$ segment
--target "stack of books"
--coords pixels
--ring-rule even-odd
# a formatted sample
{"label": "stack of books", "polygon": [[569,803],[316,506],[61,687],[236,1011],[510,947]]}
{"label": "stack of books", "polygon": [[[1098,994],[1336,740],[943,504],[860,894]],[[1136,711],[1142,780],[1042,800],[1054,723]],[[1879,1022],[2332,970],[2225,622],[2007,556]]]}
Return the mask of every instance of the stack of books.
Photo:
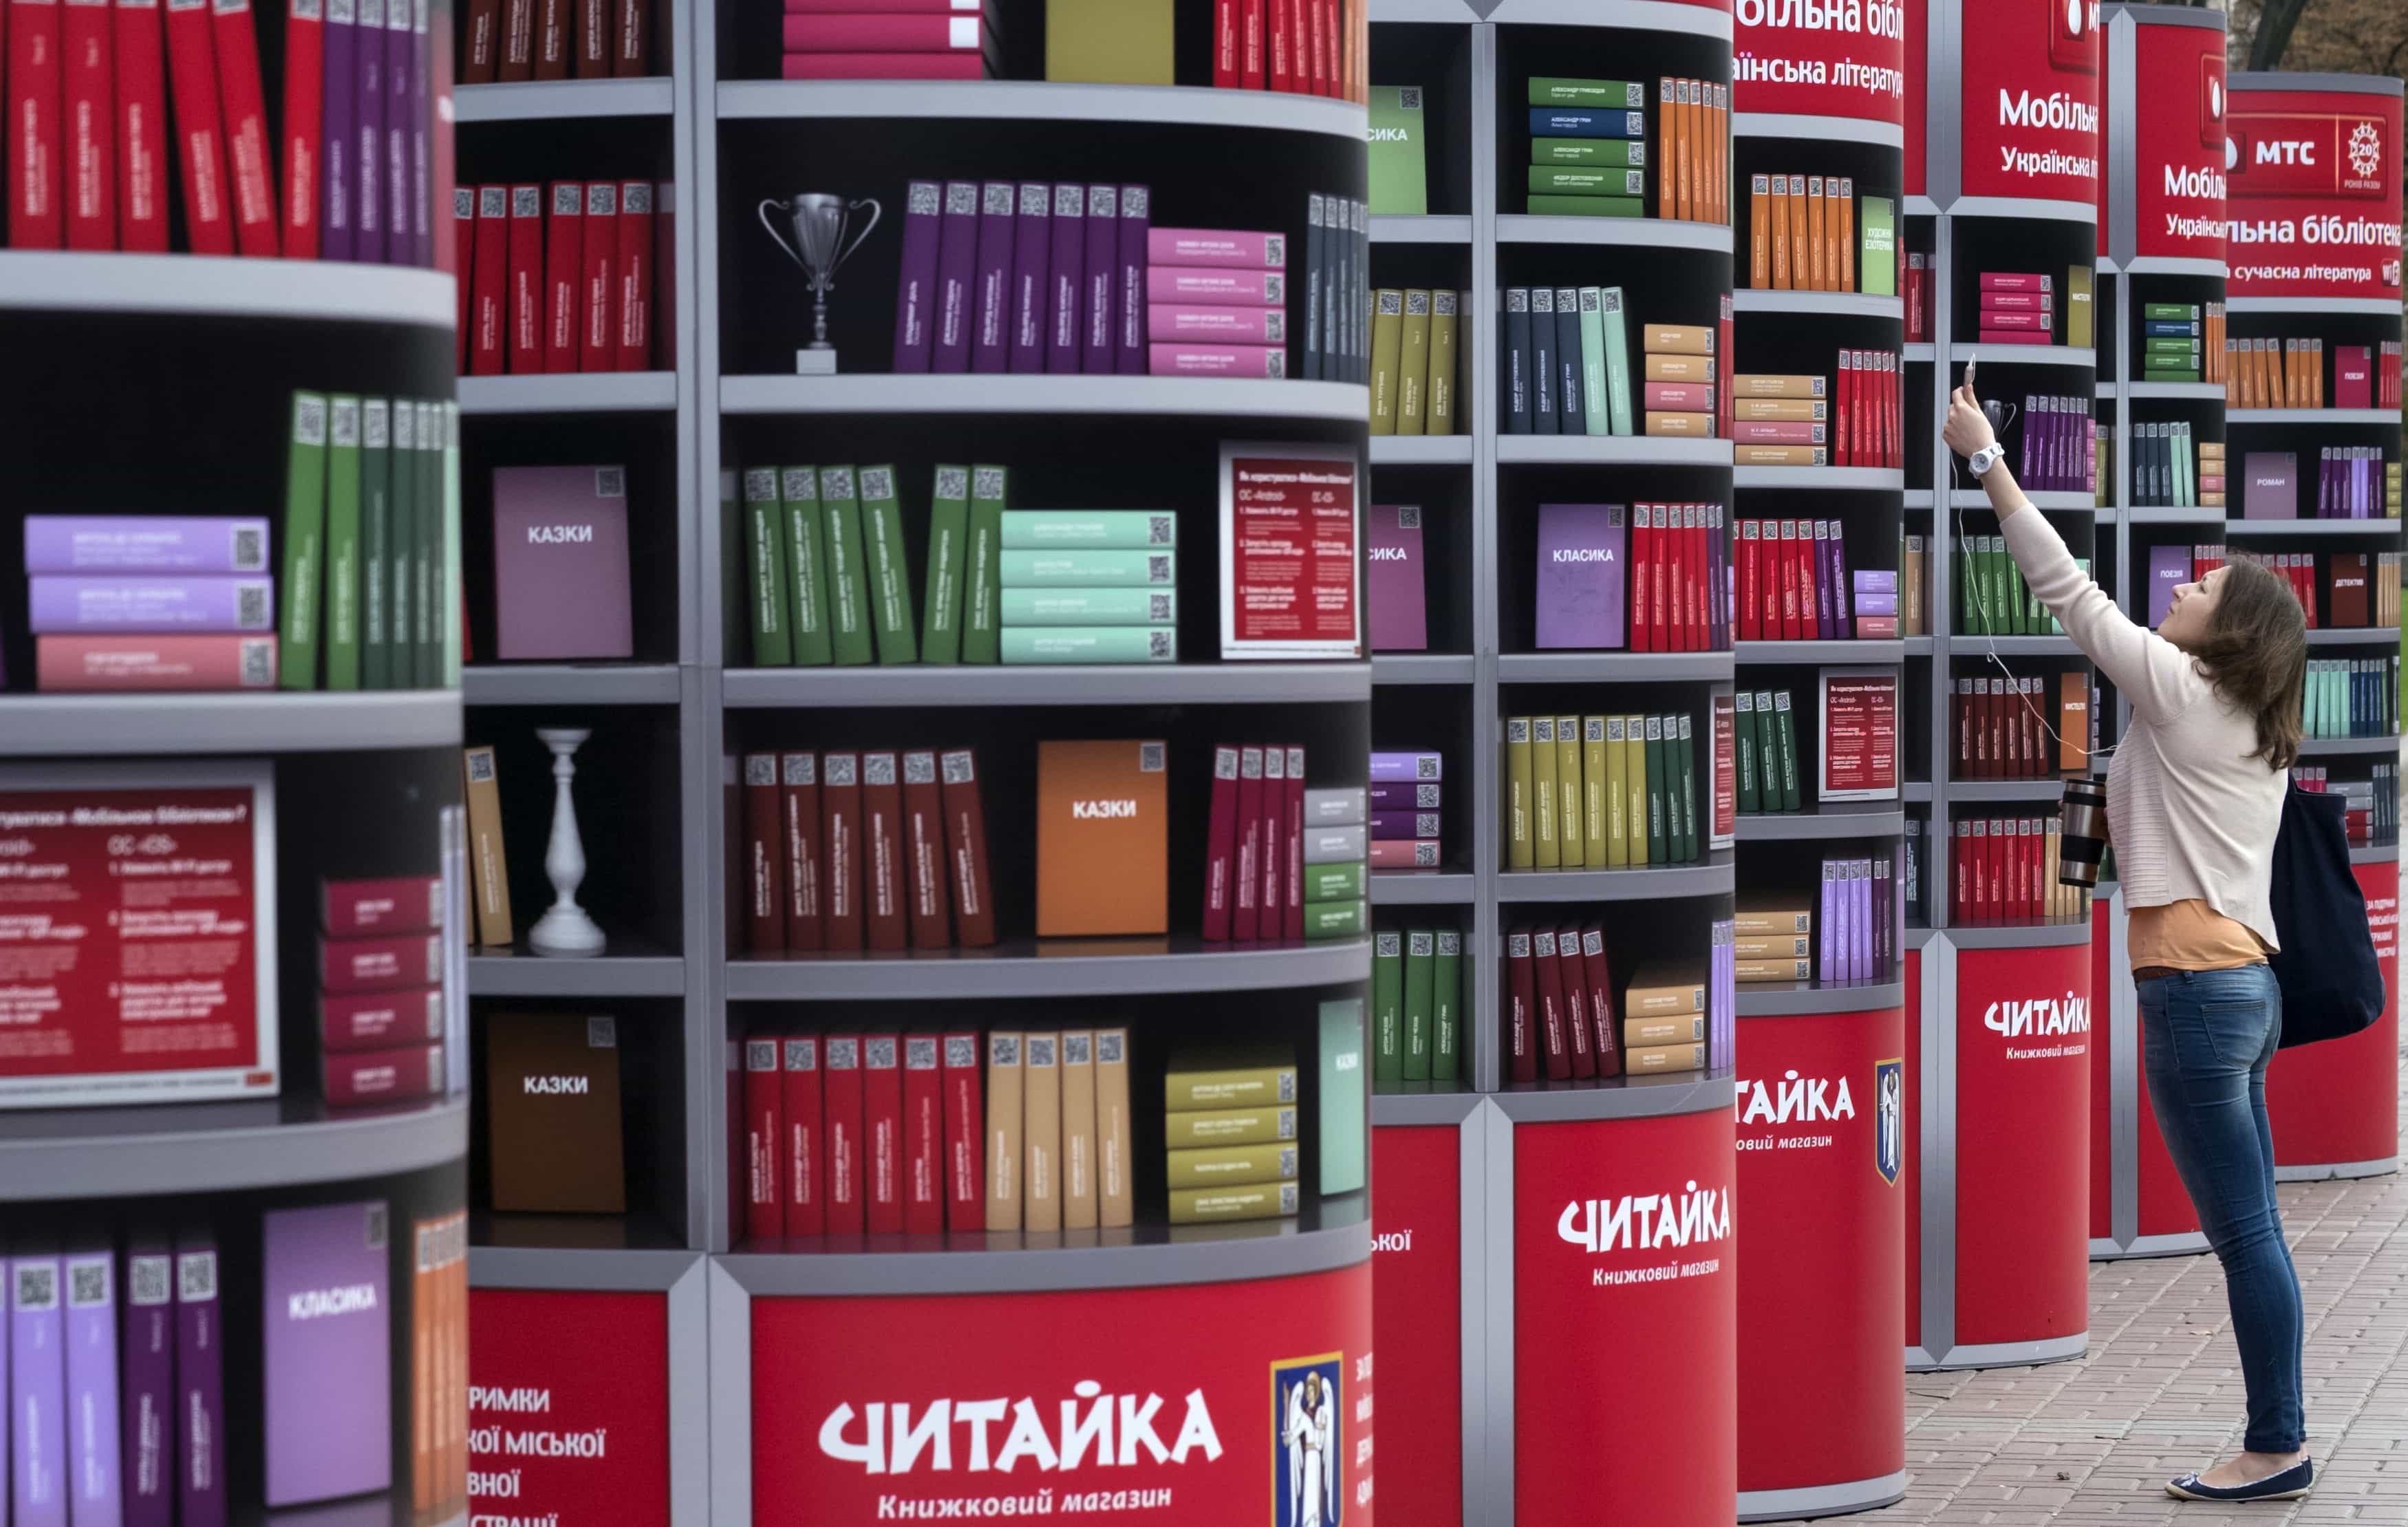
{"label": "stack of books", "polygon": [[1175,1225],[1294,1217],[1299,1210],[1298,1087],[1293,1051],[1283,1046],[1262,1045],[1174,1055],[1165,1077],[1166,1179],[1168,1187],[1168,1218]]}
{"label": "stack of books", "polygon": [[1831,438],[1831,460],[1834,465],[1896,468],[1903,466],[1902,412],[1903,358],[1896,352],[1842,349],[1838,355]]}
{"label": "stack of books", "polygon": [[2335,553],[2322,558],[2312,553],[2260,555],[2240,551],[2233,557],[2259,561],[2286,579],[2305,612],[2308,629],[2319,627],[2317,590],[2321,583],[2325,606],[2323,625],[2338,628],[2396,628],[2400,623],[2400,553]]}
{"label": "stack of books", "polygon": [[[1536,77],[1527,81],[1532,155],[1526,210],[1534,215],[1645,217],[1649,162],[1646,87],[1640,82]],[[1662,217],[1691,215],[1677,210],[1678,187],[1658,211]],[[1666,113],[1667,129],[1686,117],[1677,110]],[[1697,165],[1686,166],[1692,195]],[[1677,182],[1684,166],[1670,166]]]}
{"label": "stack of books", "polygon": [[2227,505],[2226,442],[2202,440],[2196,443],[2196,495],[2199,506],[2224,509]]}
{"label": "stack of books", "polygon": [[[1956,741],[1952,778],[1971,780],[2043,777],[2085,769],[2094,746],[2098,692],[2084,670],[2066,670],[2052,675],[1960,676],[1955,682],[1951,726]],[[2053,707],[2049,697],[2050,688],[2057,690]]]}
{"label": "stack of books", "polygon": [[1375,505],[1370,508],[1367,542],[1368,567],[1366,595],[1372,649],[1376,652],[1420,652],[1427,650],[1426,565],[1423,542],[1423,507],[1415,505]]}
{"label": "stack of books", "polygon": [[1650,437],[1710,438],[1716,433],[1716,414],[1713,395],[1717,334],[1713,326],[1647,324],[1641,326],[1646,382],[1665,382],[1704,386],[1704,394],[1684,393],[1678,400],[1700,404],[1696,409],[1645,409],[1643,433]]}
{"label": "stack of books", "polygon": [[[1369,811],[1436,814],[1442,807],[1442,755],[1435,751],[1373,752],[1369,762]],[[1443,857],[1438,837],[1373,837],[1368,843],[1368,863],[1370,870],[1428,871],[1440,868]]]}
{"label": "stack of books", "polygon": [[1507,867],[1509,871],[1603,870],[1698,861],[1704,856],[1704,818],[1698,800],[1696,727],[1686,713],[1645,715],[1512,717],[1505,722],[1506,773],[1508,782]]}
{"label": "stack of books", "polygon": [[[1148,233],[1146,282],[1149,295],[1146,371],[1155,376],[1202,376],[1279,379],[1286,377],[1284,314],[1268,299],[1271,277],[1286,277],[1286,236],[1274,232],[1208,229],[1154,228]],[[1190,305],[1183,297],[1167,305],[1150,301],[1157,272],[1204,271],[1208,284],[1226,284],[1237,300],[1230,306]],[[1326,366],[1329,356],[1356,354],[1352,343],[1334,347],[1325,330],[1317,347]],[[1175,289],[1182,279],[1175,274],[1168,280]],[[1325,238],[1334,247],[1341,241]]]}
{"label": "stack of books", "polygon": [[1729,588],[1732,551],[1723,505],[1697,503],[1642,503],[1629,507],[1607,504],[1541,504],[1534,599],[1534,642],[1541,650],[1723,651],[1730,645],[1729,599],[1715,595]]}
{"label": "stack of books", "polygon": [[1364,790],[1352,787],[1307,788],[1305,748],[1279,743],[1216,746],[1208,831],[1202,931],[1207,943],[1246,943],[1359,936],[1368,930],[1368,808]]}
{"label": "stack of books", "polygon": [[[1829,381],[1821,375],[1787,374],[1734,374],[1729,381],[1735,432],[1734,461],[1737,466],[1783,467],[1826,466],[1832,460],[1828,443],[1831,422]],[[1849,405],[1867,404],[1866,424],[1870,425],[1870,392],[1861,400],[1852,395]],[[1787,439],[1802,425],[1808,430],[1803,441]],[[1775,439],[1757,439],[1769,425]]]}
{"label": "stack of books", "polygon": [[1786,689],[1752,691],[1742,688],[1735,692],[1735,748],[1737,811],[1743,815],[1799,812],[1802,807],[1802,792],[1792,691]]}
{"label": "stack of books", "polygon": [[[1958,634],[1980,636],[2042,636],[2065,634],[2060,624],[2031,592],[2001,536],[1963,537],[1956,542],[1956,558],[1959,579]],[[2076,557],[2076,566],[2087,573],[2090,559]]]}
{"label": "stack of books", "polygon": [[457,255],[467,310],[459,336],[463,369],[473,375],[637,371],[652,367],[652,295],[657,257],[671,249],[667,219],[655,225],[656,194],[668,189],[649,180],[462,186],[454,191]]}
{"label": "stack of books", "polygon": [[741,758],[745,946],[753,954],[824,950],[838,953],[992,946],[996,933],[975,750],[747,754]]}
{"label": "stack of books", "polygon": [[1793,894],[1757,890],[1742,893],[1735,899],[1734,939],[1734,979],[1741,984],[1762,982],[1801,982],[1813,980],[1815,917],[1813,908]]}
{"label": "stack of books", "polygon": [[2376,350],[2368,346],[2341,346],[2334,349],[2329,403],[2326,381],[2326,347],[2323,338],[2225,339],[2223,348],[2230,370],[2226,380],[2228,407],[2258,409],[2399,408],[2399,357],[2396,346],[2384,350],[2382,379],[2376,379]]}
{"label": "stack of books", "polygon": [[[538,5],[538,0],[471,0],[460,29],[460,80],[464,84],[641,76],[650,73],[649,48],[652,0],[577,0],[573,7],[564,3]],[[869,9],[858,0],[788,0],[786,12]]]}
{"label": "stack of books", "polygon": [[1849,574],[1853,594],[1856,636],[1865,640],[1890,640],[1901,635],[1898,572],[1890,569],[1855,569]]}
{"label": "stack of books", "polygon": [[2079,395],[2025,395],[2016,480],[2027,490],[2095,494],[2099,479],[2091,397]]}
{"label": "stack of books", "polygon": [[2333,782],[2328,767],[2297,765],[2289,772],[2290,781],[2303,790],[2344,795],[2345,801],[2345,832],[2351,843],[2389,845],[2398,843],[2400,771],[2397,763],[2377,763],[2370,766],[2370,780]]}
{"label": "stack of books", "polygon": [[919,7],[923,13],[898,13],[895,6],[881,7],[859,0],[786,0],[781,20],[781,78],[790,80],[836,79],[985,79],[996,73],[1000,19],[990,3],[953,4],[947,8]]}
{"label": "stack of books", "polygon": [[[1506,346],[1503,408],[1508,433],[1629,435],[1635,432],[1622,289],[1618,287],[1514,288],[1505,291],[1504,338]],[[1702,390],[1681,395],[1681,400],[1712,410],[1711,362],[1702,367]]]}
{"label": "stack of books", "polygon": [[[2160,544],[2148,548],[2147,628],[2158,629],[2171,608],[2176,587],[2199,581],[2229,560],[2223,544]],[[2308,626],[2315,627],[2313,588],[2302,601],[2309,613]],[[2302,593],[2297,580],[2290,580],[2295,598]]]}
{"label": "stack of books", "polygon": [[443,886],[439,877],[322,882],[320,901],[319,995],[323,1102],[334,1109],[432,1096],[446,1087],[444,982],[446,961]]}
{"label": "stack of books", "polygon": [[456,521],[459,416],[457,403],[295,393],[287,473],[287,494],[280,534],[280,634],[277,681],[284,689],[434,688],[456,683],[465,626],[459,612],[459,532]]}
{"label": "stack of books", "polygon": [[2046,345],[2054,342],[2056,281],[2046,273],[1985,272],[1979,276],[1978,341],[1985,345]]}
{"label": "stack of books", "polygon": [[268,522],[265,518],[35,515],[23,518],[23,547],[31,631],[36,635],[36,685],[45,692],[271,689],[277,683],[277,658]]}
{"label": "stack of books", "polygon": [[2307,684],[2303,709],[2305,735],[2315,738],[2386,737],[2399,733],[2397,655],[2372,658],[2311,660],[2307,665]]}
{"label": "stack of books", "polygon": [[1652,961],[1639,965],[1624,996],[1622,1029],[1625,1072],[1631,1075],[1699,1070],[1728,1053],[1714,1044],[1714,1015],[1710,995],[1719,973],[1713,967],[1725,961],[1718,945],[1713,960]]}
{"label": "stack of books", "polygon": [[[1345,787],[1302,790],[1301,887],[1290,877],[1285,925],[1295,925],[1297,898],[1301,897],[1301,936],[1310,941],[1362,935],[1369,930],[1368,873],[1372,865],[1407,850],[1419,859],[1425,844],[1435,851],[1439,842],[1434,836],[1382,839],[1396,846],[1383,856],[1377,843],[1366,837],[1367,827],[1380,819],[1369,812],[1368,791]],[[1300,767],[1301,749],[1289,749],[1290,769]]]}
{"label": "stack of books", "polygon": [[1895,204],[1889,198],[1866,196],[1859,205],[1851,176],[1752,175],[1749,286],[1761,289],[1896,295]]}
{"label": "stack of books", "polygon": [[1846,555],[1843,522],[1837,520],[1743,520],[1738,523],[1737,632],[1742,641],[1798,641],[1890,638],[1899,635],[1895,572],[1849,568]]}
{"label": "stack of books", "polygon": [[[2137,423],[2132,425],[2131,490],[2133,505],[2143,507],[2204,507],[2206,465],[2211,449],[2216,472],[2215,507],[2222,507],[2222,442],[2195,442],[2191,425],[2186,422]],[[2111,480],[2110,471],[2101,469],[2101,484]]]}
{"label": "stack of books", "polygon": [[[923,651],[915,624],[895,467],[753,468],[743,473],[746,608],[755,667],[918,662]],[[959,582],[969,557],[967,534],[948,539],[932,529],[930,561]],[[989,515],[999,540],[1000,483]],[[930,599],[932,614],[943,611],[943,599]],[[951,481],[939,468],[939,492]],[[956,650],[967,644],[956,631]],[[943,515],[932,510],[932,526]]]}
{"label": "stack of books", "polygon": [[1375,1089],[1392,1089],[1399,1083],[1456,1082],[1461,1074],[1460,1038],[1465,999],[1461,931],[1453,928],[1417,928],[1375,931],[1372,972],[1373,1083]]}
{"label": "stack of books", "polygon": [[2051,816],[1959,818],[1952,824],[1954,876],[1951,921],[1965,924],[2025,924],[2088,919],[2091,892],[2058,883],[2062,835],[2058,817]]}
{"label": "stack of books", "polygon": [[[1004,511],[1001,515],[999,574],[1000,657],[1004,664],[1107,663],[1168,663],[1177,661],[1177,516],[1168,511]],[[941,479],[938,501],[940,517],[962,501],[947,496]]]}
{"label": "stack of books", "polygon": [[1614,1016],[1613,982],[1601,923],[1559,926],[1514,927],[1507,932],[1503,1016],[1510,1081],[1522,1082],[1577,1080],[1623,1074],[1624,1034]]}
{"label": "stack of books", "polygon": [[1370,339],[1371,435],[1450,435],[1456,432],[1457,334],[1461,295],[1452,290],[1383,289],[1375,291]]}
{"label": "stack of books", "polygon": [[[2206,356],[2222,349],[2211,332],[2219,320],[2203,316],[2201,305],[2158,302],[2143,304],[2143,381],[2154,382],[2195,382],[2216,380],[2207,368]],[[2220,314],[2220,303],[2207,306]]]}

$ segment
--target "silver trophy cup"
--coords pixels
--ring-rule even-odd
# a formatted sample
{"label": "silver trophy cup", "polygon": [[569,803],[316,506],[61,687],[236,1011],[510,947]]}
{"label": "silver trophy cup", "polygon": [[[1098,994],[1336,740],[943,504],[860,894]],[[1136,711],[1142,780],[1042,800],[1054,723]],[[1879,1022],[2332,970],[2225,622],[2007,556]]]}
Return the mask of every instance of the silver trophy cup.
{"label": "silver trophy cup", "polygon": [[[784,201],[767,197],[757,205],[760,221],[772,238],[805,271],[813,298],[813,338],[810,347],[797,354],[797,372],[832,375],[836,369],[834,351],[827,339],[827,299],[836,272],[876,227],[882,210],[879,202],[869,197],[849,202],[838,196],[821,194],[798,194]],[[854,214],[867,208],[867,220],[847,239]],[[772,216],[773,209],[791,226],[792,239]]]}

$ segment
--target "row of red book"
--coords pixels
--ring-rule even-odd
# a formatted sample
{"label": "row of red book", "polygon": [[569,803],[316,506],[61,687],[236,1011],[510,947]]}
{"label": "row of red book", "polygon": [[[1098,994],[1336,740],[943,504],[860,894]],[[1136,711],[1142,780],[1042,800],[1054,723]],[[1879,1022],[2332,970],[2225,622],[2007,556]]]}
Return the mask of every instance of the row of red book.
{"label": "row of red book", "polygon": [[1369,102],[1369,0],[1214,0],[1213,43],[1214,84],[1217,88],[1257,90],[1331,96],[1360,103]]}
{"label": "row of red book", "polygon": [[472,375],[651,370],[655,272],[668,265],[670,184],[641,180],[461,186],[453,192],[459,260],[471,278],[459,284],[458,365]]}
{"label": "row of red book", "polygon": [[2089,891],[2059,883],[2060,823],[2053,816],[1961,818],[1953,823],[1953,868],[1952,921],[1960,924],[2035,923],[2089,916]]}
{"label": "row of red book", "polygon": [[2069,670],[2057,674],[2054,682],[2041,675],[1957,677],[1953,697],[1953,729],[1956,737],[1954,778],[1971,780],[2044,777],[2086,767],[2095,705],[2087,670]]}
{"label": "row of red book", "polygon": [[461,29],[460,78],[463,84],[650,75],[649,46],[652,25],[652,0],[574,0],[573,15],[570,0],[467,0],[466,22]]}
{"label": "row of red book", "polygon": [[1738,523],[1736,627],[1741,641],[1885,640],[1899,636],[1897,574],[1885,569],[1850,569],[1846,559],[1843,520],[1747,519]]}
{"label": "row of red book", "polygon": [[983,814],[973,749],[900,752],[746,754],[742,759],[743,927],[751,952],[894,950],[992,946],[996,941]]}

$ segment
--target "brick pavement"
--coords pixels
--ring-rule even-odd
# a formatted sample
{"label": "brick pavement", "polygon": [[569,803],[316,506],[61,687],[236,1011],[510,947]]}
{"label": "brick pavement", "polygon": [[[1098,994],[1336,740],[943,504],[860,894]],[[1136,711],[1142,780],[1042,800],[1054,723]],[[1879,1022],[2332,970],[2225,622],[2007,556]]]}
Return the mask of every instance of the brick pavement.
{"label": "brick pavement", "polygon": [[2116,1527],[2162,1521],[2190,1527],[2352,1524],[2408,1524],[2408,1175],[2281,1187],[2284,1222],[2302,1280],[2306,1319],[2305,1397],[2311,1449],[2324,1471],[2315,1493],[2303,1502],[2229,1506],[2173,1501],[2162,1482],[2238,1448],[2243,1396],[2220,1272],[2211,1256],[2092,1263],[2089,1354],[2080,1361],[2041,1367],[1907,1376],[1907,1498],[1896,1506],[1855,1519],[1885,1527]]}

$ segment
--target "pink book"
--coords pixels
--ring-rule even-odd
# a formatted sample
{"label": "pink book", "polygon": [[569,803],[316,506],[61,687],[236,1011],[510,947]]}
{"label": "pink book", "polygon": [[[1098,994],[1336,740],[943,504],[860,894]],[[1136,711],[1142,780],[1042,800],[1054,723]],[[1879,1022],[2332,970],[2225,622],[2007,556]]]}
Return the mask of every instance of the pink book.
{"label": "pink book", "polygon": [[348,939],[326,938],[321,942],[320,987],[327,993],[378,991],[438,985],[443,981],[444,953],[442,937],[431,934],[385,938]]}
{"label": "pink book", "polygon": [[1240,767],[1236,800],[1233,909],[1229,936],[1241,942],[1254,940],[1258,935],[1258,895],[1260,886],[1261,827],[1261,802],[1264,790],[1262,747],[1248,747],[1240,749]]}
{"label": "pink book", "polygon": [[1256,270],[1278,270],[1285,268],[1285,235],[1276,232],[1156,227],[1149,229],[1148,252],[1150,266],[1198,267]]}
{"label": "pink book", "polygon": [[272,635],[211,634],[198,635],[40,635],[36,641],[36,688],[45,692],[135,692],[273,690],[277,683],[277,642]]}
{"label": "pink book", "polygon": [[1369,845],[1368,863],[1372,870],[1432,870],[1440,867],[1440,844],[1437,840],[1373,840]]}
{"label": "pink book", "polygon": [[349,1053],[326,1053],[322,1059],[324,1102],[331,1107],[353,1106],[430,1096],[439,1088],[445,1071],[442,1047],[438,1044]]}
{"label": "pink book", "polygon": [[393,878],[322,881],[321,926],[327,934],[340,938],[394,936],[440,930],[443,925],[442,882],[439,877],[400,877]]}
{"label": "pink book", "polygon": [[1147,310],[1147,337],[1150,341],[1200,341],[1224,344],[1285,345],[1285,312],[1270,307],[1204,307],[1152,303]]}
{"label": "pink book", "polygon": [[1732,439],[1741,443],[1768,444],[1825,444],[1828,429],[1827,425],[1805,422],[1786,422],[1739,420],[1732,424]]}
{"label": "pink book", "polygon": [[1857,615],[1856,619],[1856,633],[1858,640],[1890,640],[1899,637],[1899,618],[1894,615]]}
{"label": "pink book", "polygon": [[1225,345],[1159,342],[1149,345],[1149,372],[1154,376],[1229,377],[1250,379],[1283,379],[1285,374],[1285,352],[1283,346],[1256,345]]}
{"label": "pink book", "polygon": [[1714,386],[1707,383],[1646,382],[1644,386],[1644,410],[1648,411],[1711,412],[1714,407]]}
{"label": "pink book", "polygon": [[1983,273],[1979,279],[1980,289],[1985,292],[2008,292],[2046,293],[2054,290],[2050,276],[2035,273]]}
{"label": "pink book", "polygon": [[2045,331],[2030,330],[2021,331],[1986,327],[1980,331],[1979,343],[1989,345],[2004,344],[2018,345],[2047,345],[2050,341],[2050,335]]}
{"label": "pink book", "polygon": [[1286,750],[1282,744],[1268,744],[1263,748],[1264,763],[1259,806],[1257,872],[1259,879],[1257,937],[1266,940],[1284,938]]}
{"label": "pink book", "polygon": [[390,1049],[399,1046],[439,1044],[443,1036],[444,995],[439,987],[392,992],[321,995],[321,1030],[322,1047],[329,1052],[354,1052]]}
{"label": "pink book", "polygon": [[2045,311],[1992,311],[1985,309],[1980,315],[1980,326],[1984,328],[2009,331],[2047,331],[2051,325],[2051,315]]}
{"label": "pink book", "polygon": [[783,0],[782,8],[787,14],[869,14],[889,15],[980,14],[987,0]]}
{"label": "pink book", "polygon": [[1284,307],[1286,276],[1278,270],[1151,266],[1146,272],[1146,294],[1149,304],[1268,307]]}
{"label": "pink book", "polygon": [[788,54],[781,56],[781,78],[789,80],[843,79],[934,79],[976,80],[987,78],[987,65],[982,53],[908,52]]}
{"label": "pink book", "polygon": [[1982,312],[2048,312],[2053,307],[2053,295],[2044,292],[2005,291],[1985,291],[1980,295],[1979,305]]}
{"label": "pink book", "polygon": [[785,15],[781,25],[784,50],[798,52],[911,52],[978,51],[993,43],[980,14],[805,14]]}

